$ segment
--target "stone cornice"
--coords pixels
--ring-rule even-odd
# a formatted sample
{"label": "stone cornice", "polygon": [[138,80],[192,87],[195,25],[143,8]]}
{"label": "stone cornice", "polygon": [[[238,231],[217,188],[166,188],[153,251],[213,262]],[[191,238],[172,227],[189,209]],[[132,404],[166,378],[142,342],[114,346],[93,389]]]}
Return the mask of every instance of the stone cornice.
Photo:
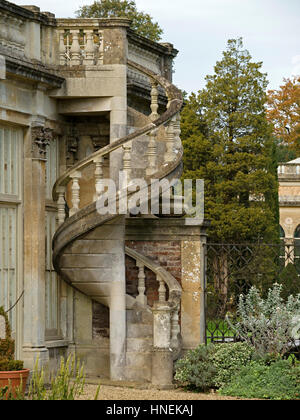
{"label": "stone cornice", "polygon": [[108,27],[123,27],[130,28],[131,20],[124,18],[74,18],[70,19],[66,18],[57,18],[56,21],[58,27],[64,27],[69,29],[73,27],[75,28],[92,27],[99,29]]}
{"label": "stone cornice", "polygon": [[56,26],[56,22],[55,18],[45,13],[42,13],[38,11],[33,11],[26,8],[9,2],[5,0],[0,0],[0,11],[4,11],[12,14],[21,18],[41,23],[45,25],[52,26]]}
{"label": "stone cornice", "polygon": [[6,72],[23,78],[35,82],[43,83],[47,85],[52,88],[60,88],[65,79],[55,74],[50,70],[40,64],[35,64],[5,56],[6,66]]}
{"label": "stone cornice", "polygon": [[138,34],[133,30],[132,29],[128,29],[128,41],[144,49],[160,55],[170,56],[174,59],[177,55],[179,51],[175,49],[172,44],[162,43],[158,43],[153,41]]}

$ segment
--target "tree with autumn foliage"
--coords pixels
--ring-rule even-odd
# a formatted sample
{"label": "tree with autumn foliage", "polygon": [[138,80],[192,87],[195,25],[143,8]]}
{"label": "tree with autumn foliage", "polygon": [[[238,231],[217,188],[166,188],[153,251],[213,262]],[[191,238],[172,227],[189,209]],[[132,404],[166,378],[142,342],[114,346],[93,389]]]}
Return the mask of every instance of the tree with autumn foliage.
{"label": "tree with autumn foliage", "polygon": [[100,18],[121,17],[130,19],[132,22],[131,28],[141,35],[153,41],[157,42],[161,40],[161,36],[163,32],[158,23],[153,21],[152,17],[147,13],[138,11],[134,0],[98,0],[93,3],[94,4],[81,6],[75,15],[79,18]]}
{"label": "tree with autumn foliage", "polygon": [[206,87],[188,98],[182,114],[182,135],[184,150],[184,179],[205,179],[205,217],[210,220],[209,239],[214,242],[240,243],[244,242],[263,241],[271,243],[279,241],[279,220],[276,146],[272,132],[272,128],[266,117],[265,103],[267,99],[266,90],[268,82],[265,74],[261,72],[262,63],[253,62],[250,53],[244,49],[242,39],[233,39],[228,41],[227,49],[223,54],[222,60],[216,63],[214,74],[206,77]]}
{"label": "tree with autumn foliage", "polygon": [[272,90],[268,92],[268,107],[267,114],[269,121],[274,125],[274,133],[282,146],[288,146],[289,150],[294,151],[298,157],[300,154],[300,76],[295,76],[290,79],[284,79],[284,84],[277,90]]}

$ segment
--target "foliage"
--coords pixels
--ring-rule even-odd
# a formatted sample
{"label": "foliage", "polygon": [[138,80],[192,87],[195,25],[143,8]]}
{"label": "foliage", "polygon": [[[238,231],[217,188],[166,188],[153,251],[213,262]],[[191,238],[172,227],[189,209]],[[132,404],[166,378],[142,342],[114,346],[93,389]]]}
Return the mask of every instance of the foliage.
{"label": "foliage", "polygon": [[253,355],[254,351],[253,347],[245,343],[224,343],[220,344],[216,344],[214,352],[212,354],[211,360],[217,371],[217,374],[215,378],[215,385],[219,387],[229,383],[233,375],[241,369],[241,367],[246,366],[250,362]]}
{"label": "foliage", "polygon": [[239,321],[233,326],[227,317],[227,320],[231,328],[234,329],[239,337],[250,345],[254,346],[259,355],[270,354],[282,356],[288,352],[294,339],[293,331],[300,319],[300,293],[295,298],[291,295],[286,301],[281,297],[282,285],[275,284],[269,291],[266,299],[263,299],[259,291],[256,287],[252,287],[246,296],[241,295],[238,306],[238,315]]}
{"label": "foliage", "polygon": [[280,141],[287,145],[299,155],[300,149],[300,76],[295,76],[291,79],[284,79],[284,83],[279,90],[272,90],[268,92],[268,118],[273,125],[275,134]]}
{"label": "foliage", "polygon": [[0,339],[0,371],[17,371],[23,369],[23,362],[14,360],[15,347],[15,343],[11,335],[11,329],[8,318],[7,314],[2,306],[0,309],[0,316],[3,316],[5,319],[5,323],[6,339]]}
{"label": "foliage", "polygon": [[210,359],[211,355],[214,350],[214,345],[204,346],[206,345],[200,345],[194,350],[188,351],[184,358],[183,358],[176,362],[175,369],[176,370],[175,379],[185,386],[190,389],[195,389],[205,391],[213,387],[214,385],[214,379],[217,373],[216,369],[212,363]]}
{"label": "foliage", "polygon": [[29,388],[28,398],[32,400],[75,400],[75,398],[80,396],[83,392],[85,382],[84,367],[80,365],[79,359],[76,363],[76,356],[70,355],[66,361],[62,357],[61,360],[60,367],[56,375],[51,380],[51,385],[48,391],[44,381],[44,373],[43,369],[39,370],[37,360]]}
{"label": "foliage", "polygon": [[23,370],[24,363],[23,361],[15,360],[3,359],[5,358],[1,359],[0,360],[0,371],[18,371]]}
{"label": "foliage", "polygon": [[193,388],[204,391],[214,387],[219,387],[224,384],[229,382],[234,373],[249,362],[254,352],[253,348],[244,343],[224,343],[222,344],[211,344],[207,346],[201,345],[194,350],[189,351],[184,358],[177,362],[175,368],[176,372],[175,379],[189,388]]}
{"label": "foliage", "polygon": [[138,11],[134,0],[97,0],[91,5],[81,6],[75,15],[79,18],[97,18],[124,17],[132,20],[131,28],[141,35],[153,41],[157,42],[161,40],[161,35],[163,34],[163,30],[159,26],[158,22],[153,22],[152,17],[146,13]]}
{"label": "foliage", "polygon": [[282,286],[282,291],[281,295],[284,300],[287,300],[290,295],[296,295],[300,292],[300,288],[298,272],[296,267],[294,263],[289,263],[282,271],[280,274],[279,278],[279,282]]}
{"label": "foliage", "polygon": [[231,379],[230,383],[224,385],[219,391],[220,394],[224,395],[248,398],[254,398],[276,400],[293,400],[300,399],[300,366],[298,365],[294,367],[288,361],[280,360],[268,365],[253,361],[243,368]]}
{"label": "foliage", "polygon": [[261,72],[262,63],[253,63],[249,52],[243,48],[242,39],[228,40],[228,48],[223,54],[223,59],[216,63],[214,75],[206,77],[206,87],[190,96],[182,113],[182,138],[185,151],[183,178],[188,179],[205,179],[205,208],[206,218],[210,220],[209,239],[214,242],[230,242],[237,243],[249,241],[263,240],[270,243],[279,241],[278,223],[279,217],[276,149],[271,126],[267,120],[265,107],[267,82],[265,74]]}

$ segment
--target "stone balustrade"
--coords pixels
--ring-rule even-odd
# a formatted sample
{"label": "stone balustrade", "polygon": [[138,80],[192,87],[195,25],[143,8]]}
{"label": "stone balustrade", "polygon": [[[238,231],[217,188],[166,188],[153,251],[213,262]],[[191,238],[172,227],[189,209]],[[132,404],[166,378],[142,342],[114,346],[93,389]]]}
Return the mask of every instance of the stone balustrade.
{"label": "stone balustrade", "polygon": [[288,163],[286,164],[280,164],[278,167],[278,173],[279,177],[288,177],[286,178],[293,177],[300,177],[300,164],[296,163]]}
{"label": "stone balustrade", "polygon": [[0,17],[0,47],[11,56],[25,56],[26,34],[26,23],[23,19],[5,12],[1,12]]}
{"label": "stone balustrade", "polygon": [[103,64],[103,33],[97,28],[80,22],[80,27],[78,25],[69,26],[63,25],[59,25],[59,64],[62,66],[76,66],[80,65],[91,66]]}

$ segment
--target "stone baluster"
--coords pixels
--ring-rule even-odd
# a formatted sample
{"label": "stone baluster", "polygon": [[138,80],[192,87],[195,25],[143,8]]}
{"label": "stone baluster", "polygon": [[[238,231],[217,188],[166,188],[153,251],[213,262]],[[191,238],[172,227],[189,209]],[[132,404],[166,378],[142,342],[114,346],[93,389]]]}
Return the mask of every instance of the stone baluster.
{"label": "stone baluster", "polygon": [[147,154],[148,164],[146,170],[146,176],[150,176],[154,174],[157,170],[157,145],[156,141],[157,135],[157,130],[152,130],[149,135],[149,141],[148,145]]}
{"label": "stone baluster", "polygon": [[132,143],[130,142],[126,143],[128,144],[123,145],[124,154],[123,155],[123,171],[127,173],[127,177],[128,181],[130,181],[132,172],[131,158],[132,150]]}
{"label": "stone baluster", "polygon": [[178,345],[178,334],[180,333],[179,316],[179,309],[178,307],[173,311],[171,319],[171,344],[172,348],[176,348]]}
{"label": "stone baluster", "polygon": [[79,42],[79,30],[71,30],[70,32],[72,35],[72,45],[70,49],[71,57],[71,61],[72,65],[80,65],[81,63],[81,50]]}
{"label": "stone baluster", "polygon": [[169,123],[166,130],[166,151],[164,157],[165,162],[172,162],[174,158],[174,149],[175,137],[174,128],[175,118],[177,117],[173,117]]}
{"label": "stone baluster", "polygon": [[158,110],[159,107],[158,102],[158,96],[159,92],[158,89],[158,85],[156,81],[152,79],[151,82],[152,87],[151,92],[151,109],[152,113],[150,115],[150,119],[153,121],[159,117]]}
{"label": "stone baluster", "polygon": [[85,50],[85,54],[84,61],[83,60],[84,65],[92,66],[94,63],[95,53],[94,38],[94,34],[93,30],[85,30],[86,38]]}
{"label": "stone baluster", "polygon": [[94,196],[94,201],[98,201],[101,196],[103,192],[103,164],[104,160],[103,157],[99,157],[99,158],[94,159],[95,167],[95,188],[96,192]]}
{"label": "stone baluster", "polygon": [[65,37],[65,32],[66,31],[63,30],[59,31],[59,59],[60,65],[65,65],[66,63],[66,54]]}
{"label": "stone baluster", "polygon": [[58,193],[57,210],[58,211],[57,218],[58,226],[62,225],[64,222],[66,217],[65,204],[65,194],[66,188],[64,187],[58,187],[57,192]]}
{"label": "stone baluster", "polygon": [[146,289],[145,282],[145,268],[144,264],[140,263],[137,263],[137,267],[139,268],[138,281],[138,295],[136,299],[141,305],[146,306],[147,304],[147,298],[145,294]]}
{"label": "stone baluster", "polygon": [[159,282],[159,291],[158,289],[159,295],[159,302],[162,303],[166,302],[166,288],[164,280],[163,280],[159,275],[157,279]]}
{"label": "stone baluster", "polygon": [[73,180],[71,189],[72,195],[72,203],[73,207],[70,210],[70,216],[72,216],[79,210],[80,200],[80,188],[79,181],[81,177],[81,172],[77,171],[70,176],[72,179]]}
{"label": "stone baluster", "polygon": [[181,145],[181,137],[180,139],[181,131],[181,118],[180,113],[178,113],[175,118],[174,127],[175,145],[176,148],[179,149]]}

